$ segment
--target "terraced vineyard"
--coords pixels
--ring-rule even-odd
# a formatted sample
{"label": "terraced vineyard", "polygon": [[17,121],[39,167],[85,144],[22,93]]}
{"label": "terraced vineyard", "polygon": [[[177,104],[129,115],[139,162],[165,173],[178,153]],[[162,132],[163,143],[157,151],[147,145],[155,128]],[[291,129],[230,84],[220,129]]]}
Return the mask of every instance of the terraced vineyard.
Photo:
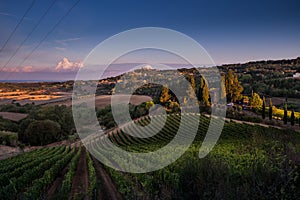
{"label": "terraced vineyard", "polygon": [[[226,121],[220,140],[211,153],[203,159],[199,159],[199,150],[208,128],[210,118],[196,114],[186,114],[189,123],[184,125],[185,135],[191,134],[191,128],[194,123],[200,120],[197,134],[192,145],[177,161],[162,169],[147,173],[127,173],[104,166],[79,145],[48,148],[33,151],[0,162],[0,182],[1,186],[0,199],[175,199],[259,199],[296,199],[300,197],[300,183],[298,179],[300,159],[299,148],[299,133],[289,130],[284,130],[231,122]],[[125,150],[135,152],[149,152],[157,150],[163,147],[171,141],[177,133],[182,116],[178,115],[168,115],[165,126],[160,130],[158,122],[163,120],[164,116],[145,117],[119,128],[110,131],[103,135],[95,135],[89,138],[86,143],[88,148],[98,157],[104,157],[102,148],[110,149],[109,141]],[[117,163],[124,162],[132,162],[132,160],[125,160],[117,155],[111,155],[111,160],[119,161],[111,164],[123,170]],[[144,126],[151,122],[155,125],[141,131],[133,123]],[[133,137],[125,132],[137,132],[142,137]],[[134,163],[138,166],[146,161],[141,160]],[[153,132],[159,132],[148,138]]]}

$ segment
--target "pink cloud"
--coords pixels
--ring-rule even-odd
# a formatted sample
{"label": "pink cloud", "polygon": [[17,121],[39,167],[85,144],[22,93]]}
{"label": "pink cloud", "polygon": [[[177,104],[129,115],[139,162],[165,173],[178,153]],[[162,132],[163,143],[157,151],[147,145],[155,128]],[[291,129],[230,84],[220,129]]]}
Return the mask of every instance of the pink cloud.
{"label": "pink cloud", "polygon": [[23,67],[8,67],[2,68],[1,67],[0,72],[6,72],[13,73],[24,72],[26,73],[39,71],[43,71],[43,69],[41,68],[35,68],[31,66],[25,66]]}
{"label": "pink cloud", "polygon": [[63,58],[60,62],[59,61],[55,67],[35,67],[31,66],[17,67],[10,67],[0,68],[0,72],[15,73],[20,73],[25,72],[23,73],[42,72],[49,72],[53,73],[64,72],[76,72],[79,68],[83,67],[83,63],[81,62],[72,62],[67,58]]}
{"label": "pink cloud", "polygon": [[15,66],[15,68],[11,68],[5,67],[6,68],[1,68],[0,71],[3,72],[20,72],[20,68],[16,68]]}
{"label": "pink cloud", "polygon": [[22,71],[25,72],[33,72],[34,70],[32,66],[26,66],[22,68]]}

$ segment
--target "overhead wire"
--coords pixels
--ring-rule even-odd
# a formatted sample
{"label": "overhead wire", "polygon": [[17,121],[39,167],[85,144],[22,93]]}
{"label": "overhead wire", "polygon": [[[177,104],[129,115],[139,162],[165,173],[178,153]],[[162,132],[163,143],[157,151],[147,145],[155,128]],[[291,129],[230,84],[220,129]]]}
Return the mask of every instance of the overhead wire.
{"label": "overhead wire", "polygon": [[20,63],[18,66],[21,67],[21,66],[40,46],[48,37],[59,25],[64,19],[66,17],[70,14],[70,13],[77,5],[80,1],[81,0],[77,0],[69,9],[59,20],[51,29],[43,38],[35,47]]}
{"label": "overhead wire", "polygon": [[3,68],[5,68],[8,64],[10,62],[20,49],[31,36],[33,33],[41,23],[51,9],[53,7],[57,0],[53,0],[52,2],[44,13],[40,18],[33,28],[27,36],[15,50],[14,52],[7,61],[4,65]]}
{"label": "overhead wire", "polygon": [[11,38],[12,38],[16,31],[22,23],[26,16],[33,7],[36,1],[37,0],[33,0],[29,7],[28,8],[25,12],[22,17],[17,24],[7,39],[4,43],[4,44],[0,50],[0,54],[2,52],[7,45]]}

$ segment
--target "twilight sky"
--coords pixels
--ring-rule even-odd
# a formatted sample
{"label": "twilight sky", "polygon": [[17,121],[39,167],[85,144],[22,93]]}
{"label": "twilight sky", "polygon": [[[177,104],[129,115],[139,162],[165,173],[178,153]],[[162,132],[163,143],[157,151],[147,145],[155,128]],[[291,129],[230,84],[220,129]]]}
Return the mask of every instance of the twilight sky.
{"label": "twilight sky", "polygon": [[[161,27],[173,29],[181,32],[191,37],[200,43],[208,52],[217,64],[247,62],[253,60],[291,58],[300,57],[300,0],[281,1],[277,0],[254,0],[250,1],[226,0],[173,1],[159,0],[143,1],[139,0],[131,1],[115,1],[81,0],[61,22],[51,31],[58,22],[78,0],[75,0],[13,0],[2,0],[0,4],[0,22],[1,26],[0,35],[0,79],[71,79],[73,74],[80,67],[83,60],[90,51],[100,42],[115,34],[129,29],[141,27]],[[26,11],[31,7],[24,19],[9,40],[8,39]],[[139,58],[131,57],[122,61],[130,63],[136,62]],[[46,11],[52,5],[48,13],[42,18]],[[39,43],[39,47],[35,49]]]}

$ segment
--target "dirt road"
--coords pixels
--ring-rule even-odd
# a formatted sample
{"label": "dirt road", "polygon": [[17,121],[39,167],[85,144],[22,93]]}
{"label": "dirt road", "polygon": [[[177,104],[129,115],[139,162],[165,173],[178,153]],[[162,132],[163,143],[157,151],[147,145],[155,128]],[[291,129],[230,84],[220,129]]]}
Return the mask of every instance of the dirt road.
{"label": "dirt road", "polygon": [[81,153],[74,176],[72,182],[71,193],[70,191],[69,199],[83,199],[87,200],[90,199],[89,196],[88,192],[89,184],[89,177],[87,165],[86,154],[85,148],[82,148]]}
{"label": "dirt road", "polygon": [[97,179],[102,181],[100,190],[98,193],[98,199],[107,200],[105,199],[117,200],[121,200],[122,198],[116,186],[109,175],[104,169],[102,164],[100,164],[98,160],[92,157],[96,171]]}

